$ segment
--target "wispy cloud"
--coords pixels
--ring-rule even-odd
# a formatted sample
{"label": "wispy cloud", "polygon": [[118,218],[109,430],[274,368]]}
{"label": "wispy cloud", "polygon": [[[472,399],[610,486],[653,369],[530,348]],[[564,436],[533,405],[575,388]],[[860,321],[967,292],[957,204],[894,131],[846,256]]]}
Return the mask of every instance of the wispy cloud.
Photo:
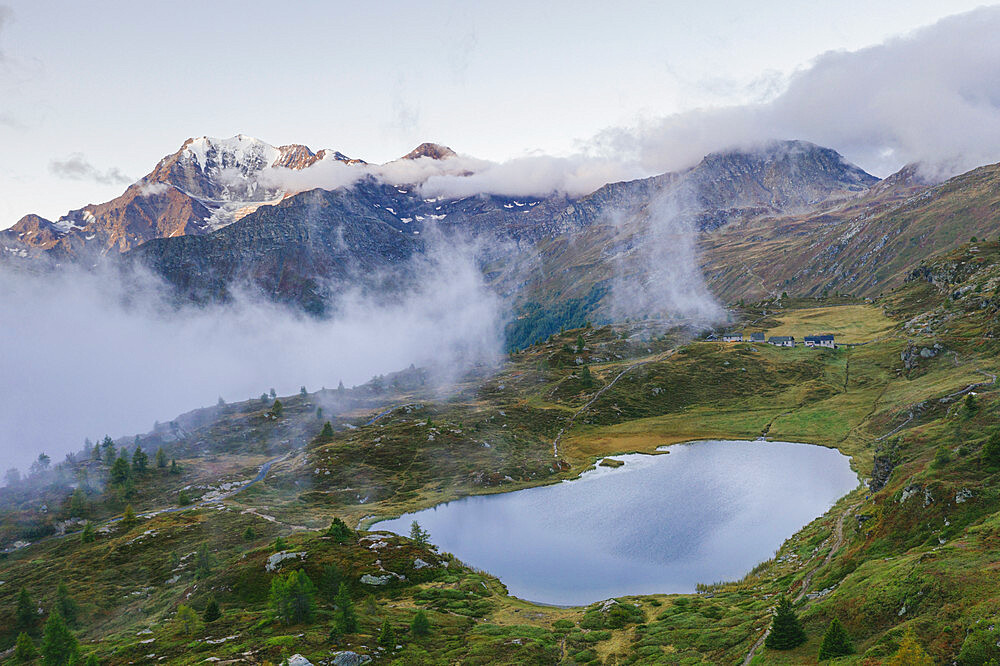
{"label": "wispy cloud", "polygon": [[49,171],[56,176],[72,180],[88,180],[104,185],[127,184],[133,183],[134,179],[125,174],[115,166],[102,171],[93,165],[81,153],[74,153],[64,160],[52,160],[49,165]]}
{"label": "wispy cloud", "polygon": [[699,110],[673,115],[627,128],[609,128],[593,141],[603,153],[625,160],[634,160],[650,171],[676,170],[690,165],[714,150],[772,139],[803,139],[834,148],[869,171],[883,176],[909,162],[920,161],[946,176],[1000,159],[1000,41],[994,37],[1000,30],[1000,7],[986,7],[952,17],[876,46],[850,52],[827,52],[790,77],[782,91],[768,100],[753,104]]}

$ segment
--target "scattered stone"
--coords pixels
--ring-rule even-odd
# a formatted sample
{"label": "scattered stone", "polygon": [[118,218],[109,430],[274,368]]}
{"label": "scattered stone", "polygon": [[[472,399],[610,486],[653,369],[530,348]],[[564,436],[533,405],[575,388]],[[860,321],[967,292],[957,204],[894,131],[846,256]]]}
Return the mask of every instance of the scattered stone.
{"label": "scattered stone", "polygon": [[300,654],[296,654],[288,658],[285,663],[289,666],[312,666],[311,662],[304,657]]}
{"label": "scattered stone", "polygon": [[266,570],[270,572],[275,570],[281,562],[291,559],[304,559],[308,556],[306,552],[297,552],[281,551],[270,556],[265,565]]}
{"label": "scattered stone", "polygon": [[350,651],[334,652],[334,658],[332,662],[332,666],[360,666],[371,661],[371,657],[367,655],[363,655]]}

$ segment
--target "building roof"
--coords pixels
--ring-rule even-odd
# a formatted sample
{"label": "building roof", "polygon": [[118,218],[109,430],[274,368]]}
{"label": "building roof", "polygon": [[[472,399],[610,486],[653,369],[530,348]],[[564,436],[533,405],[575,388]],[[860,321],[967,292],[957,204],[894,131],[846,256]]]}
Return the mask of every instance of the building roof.
{"label": "building roof", "polygon": [[805,336],[805,341],[822,341],[827,340],[832,341],[834,338],[833,334],[824,334],[820,335]]}
{"label": "building roof", "polygon": [[794,341],[794,336],[772,336],[769,341],[779,342]]}

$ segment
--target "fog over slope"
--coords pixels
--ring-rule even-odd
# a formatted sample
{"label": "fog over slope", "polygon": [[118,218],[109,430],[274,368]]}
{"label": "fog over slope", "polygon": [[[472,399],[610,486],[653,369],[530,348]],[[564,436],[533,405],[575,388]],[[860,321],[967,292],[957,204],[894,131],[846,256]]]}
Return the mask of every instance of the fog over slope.
{"label": "fog over slope", "polygon": [[57,460],[82,446],[83,439],[148,431],[156,420],[168,420],[186,410],[215,403],[220,396],[232,402],[257,396],[274,386],[280,394],[294,393],[304,383],[310,390],[363,383],[374,375],[401,369],[411,364],[436,366],[443,373],[475,363],[495,363],[501,351],[503,304],[484,287],[470,247],[436,244],[427,256],[414,260],[408,267],[411,287],[396,300],[375,302],[351,292],[338,301],[338,315],[328,320],[318,320],[260,300],[238,295],[233,303],[205,308],[186,306],[178,309],[168,304],[166,287],[147,274],[122,276],[110,269],[91,272],[73,268],[45,275],[0,272],[0,349],[0,375],[9,389],[0,403],[0,467],[19,466],[22,470],[42,450]]}

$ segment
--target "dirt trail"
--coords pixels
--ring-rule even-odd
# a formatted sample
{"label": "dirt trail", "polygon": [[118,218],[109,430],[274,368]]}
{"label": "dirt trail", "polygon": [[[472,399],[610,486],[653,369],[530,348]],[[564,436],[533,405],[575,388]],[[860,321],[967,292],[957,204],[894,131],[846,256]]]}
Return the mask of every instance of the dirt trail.
{"label": "dirt trail", "polygon": [[854,511],[859,505],[855,504],[848,507],[845,511],[838,519],[834,529],[831,546],[829,551],[821,563],[810,570],[806,575],[802,582],[802,587],[799,593],[792,602],[798,603],[807,593],[813,578],[817,571],[830,563],[835,553],[842,547],[844,542],[843,531],[844,522],[848,515]]}
{"label": "dirt trail", "polygon": [[[807,593],[813,578],[819,569],[827,565],[831,562],[834,555],[843,545],[844,541],[843,531],[844,521],[859,505],[854,503],[840,515],[835,525],[833,534],[826,542],[832,541],[829,551],[821,563],[812,568],[806,575],[802,582],[802,587],[798,595],[794,598],[793,603],[799,602]],[[763,645],[770,632],[770,625],[754,644],[742,662],[743,666],[749,666],[756,653]]]}
{"label": "dirt trail", "polygon": [[572,415],[565,426],[560,430],[553,442],[553,450],[554,458],[558,458],[558,445],[565,433],[571,428],[578,417],[590,408],[592,404],[598,400],[605,392],[611,388],[626,374],[636,368],[650,363],[667,358],[673,354],[675,350],[669,350],[664,354],[660,354],[629,366],[623,370],[610,382],[595,393],[590,400]]}

